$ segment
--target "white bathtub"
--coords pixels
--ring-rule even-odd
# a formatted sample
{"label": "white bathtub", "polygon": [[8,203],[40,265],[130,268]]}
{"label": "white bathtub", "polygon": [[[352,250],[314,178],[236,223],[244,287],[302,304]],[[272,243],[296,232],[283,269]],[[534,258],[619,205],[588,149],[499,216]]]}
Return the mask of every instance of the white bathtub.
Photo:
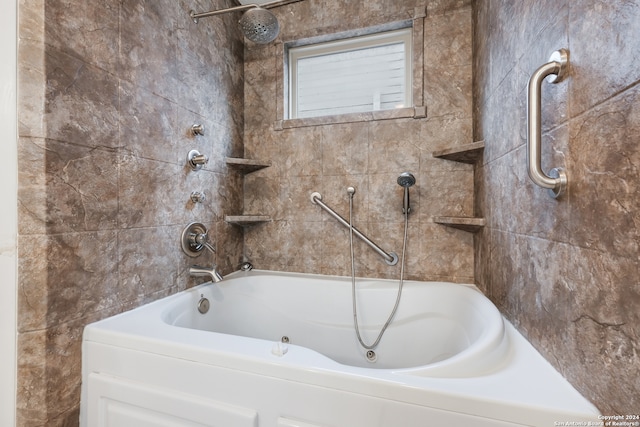
{"label": "white bathtub", "polygon": [[[353,328],[350,279],[325,276],[254,271],[230,275],[221,283],[203,285],[86,327],[83,342],[83,384],[81,408],[81,427],[211,426],[338,427],[485,426],[551,426],[560,421],[598,421],[598,411],[582,397],[501,317],[495,307],[474,286],[429,282],[406,282],[399,310],[370,361],[359,346]],[[372,342],[396,300],[397,281],[358,279],[359,322],[365,341]],[[202,297],[211,305],[208,312],[202,315],[197,308]]]}

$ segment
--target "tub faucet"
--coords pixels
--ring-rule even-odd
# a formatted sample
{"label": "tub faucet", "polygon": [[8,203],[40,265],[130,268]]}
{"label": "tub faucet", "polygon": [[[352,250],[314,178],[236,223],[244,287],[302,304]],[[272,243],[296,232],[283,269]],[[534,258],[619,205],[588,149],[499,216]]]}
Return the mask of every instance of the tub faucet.
{"label": "tub faucet", "polygon": [[211,278],[212,282],[217,283],[223,280],[223,276],[217,271],[217,267],[215,264],[212,268],[203,267],[196,265],[194,265],[189,268],[189,272],[190,276],[199,277],[207,277]]}

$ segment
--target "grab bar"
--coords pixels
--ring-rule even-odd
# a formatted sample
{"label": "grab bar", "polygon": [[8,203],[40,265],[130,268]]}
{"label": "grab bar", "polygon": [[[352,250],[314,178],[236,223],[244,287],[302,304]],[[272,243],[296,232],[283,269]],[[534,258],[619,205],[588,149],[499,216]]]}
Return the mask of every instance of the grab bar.
{"label": "grab bar", "polygon": [[310,196],[311,202],[318,205],[336,219],[340,223],[348,228],[352,227],[354,235],[361,239],[382,257],[388,265],[396,265],[398,261],[398,257],[396,253],[392,252],[388,253],[383,250],[358,230],[350,225],[345,219],[325,204],[322,200],[322,195],[317,192],[313,192]]}
{"label": "grab bar", "polygon": [[552,83],[559,83],[566,77],[568,65],[568,51],[564,48],[552,53],[548,63],[541,66],[532,74],[528,84],[528,106],[527,117],[528,127],[527,150],[528,174],[532,181],[540,187],[548,189],[551,197],[557,198],[565,191],[567,184],[567,177],[565,171],[561,168],[554,168],[549,171],[549,177],[541,169],[541,86],[544,79],[548,76],[553,75],[548,81]]}

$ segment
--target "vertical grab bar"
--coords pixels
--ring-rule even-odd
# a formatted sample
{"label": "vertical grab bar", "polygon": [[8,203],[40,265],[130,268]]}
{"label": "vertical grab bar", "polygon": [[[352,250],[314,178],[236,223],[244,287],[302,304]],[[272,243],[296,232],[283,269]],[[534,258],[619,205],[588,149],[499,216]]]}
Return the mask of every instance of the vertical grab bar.
{"label": "vertical grab bar", "polygon": [[547,76],[552,76],[548,81],[552,83],[559,83],[566,77],[568,65],[568,51],[564,48],[552,53],[548,63],[541,66],[531,75],[528,85],[528,102],[527,121],[528,125],[527,144],[527,151],[528,173],[530,178],[536,185],[548,189],[551,197],[557,198],[566,190],[567,178],[565,171],[561,168],[554,168],[549,171],[550,176],[545,175],[541,167],[541,84]]}

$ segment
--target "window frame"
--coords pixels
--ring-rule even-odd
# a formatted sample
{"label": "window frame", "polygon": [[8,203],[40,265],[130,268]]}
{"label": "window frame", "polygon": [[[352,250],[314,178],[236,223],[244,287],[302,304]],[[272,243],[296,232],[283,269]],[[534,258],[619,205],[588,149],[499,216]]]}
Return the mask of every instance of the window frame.
{"label": "window frame", "polygon": [[[413,56],[413,29],[410,25],[395,29],[378,31],[363,35],[337,38],[332,40],[293,46],[289,47],[287,54],[288,75],[287,87],[288,91],[288,119],[311,119],[321,117],[330,117],[330,115],[322,115],[310,117],[299,118],[297,112],[297,60],[331,54],[335,54],[362,49],[379,47],[394,44],[403,43],[405,52],[404,64],[405,94],[405,107],[413,107]],[[386,109],[384,110],[369,110],[368,113],[392,110]],[[349,114],[360,114],[358,113],[345,113]]]}

